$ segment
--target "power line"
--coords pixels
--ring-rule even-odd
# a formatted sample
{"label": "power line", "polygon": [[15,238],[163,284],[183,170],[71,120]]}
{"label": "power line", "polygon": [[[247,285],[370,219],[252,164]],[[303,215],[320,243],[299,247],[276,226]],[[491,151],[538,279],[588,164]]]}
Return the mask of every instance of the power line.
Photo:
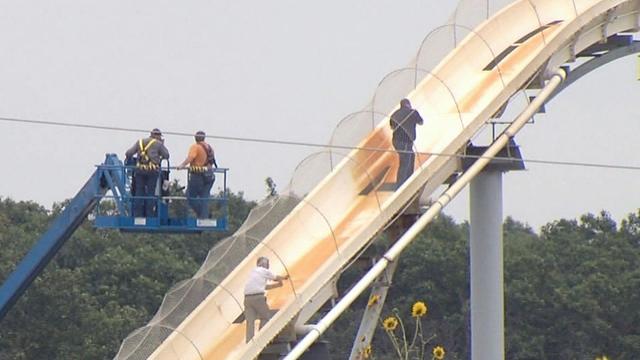
{"label": "power line", "polygon": [[[356,150],[383,152],[398,152],[393,149],[381,148],[359,147],[322,144],[318,143],[268,139],[244,137],[239,137],[219,135],[206,135],[207,138],[222,140],[246,142],[272,144],[321,148],[327,148],[347,150]],[[119,127],[60,122],[6,117],[0,117],[0,121],[8,122],[67,127],[102,130],[141,133],[148,133],[150,130],[144,129]],[[627,170],[640,170],[640,166],[568,161],[564,161],[537,159],[531,159],[529,158],[524,161],[531,163],[548,165],[586,167]],[[473,155],[440,153],[432,152],[417,152],[415,154],[431,156],[440,156],[466,158],[479,159],[484,157]],[[193,133],[168,131],[162,135],[185,136],[193,137]],[[492,157],[493,160],[513,161],[513,158],[503,157]]]}
{"label": "power line", "polygon": [[[0,117],[0,121],[32,124],[82,128],[115,131],[142,133],[149,133],[148,129],[129,128],[106,126],[82,124],[80,123],[69,123],[49,121],[16,118]],[[239,137],[216,135],[205,135],[208,138],[224,140],[250,142],[300,146],[317,147],[327,147],[327,145],[314,143],[264,139],[257,138]],[[163,131],[163,135],[186,136],[192,137],[194,133]]]}

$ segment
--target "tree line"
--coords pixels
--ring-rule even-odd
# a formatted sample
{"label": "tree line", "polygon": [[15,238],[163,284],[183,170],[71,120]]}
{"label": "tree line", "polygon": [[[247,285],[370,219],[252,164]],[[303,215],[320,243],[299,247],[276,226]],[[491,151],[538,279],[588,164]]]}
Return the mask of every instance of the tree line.
{"label": "tree line", "polygon": [[[610,359],[637,359],[640,352],[640,216],[632,213],[618,224],[605,212],[583,215],[577,219],[562,219],[548,223],[536,232],[525,224],[509,218],[504,223],[506,359],[592,359],[605,354]],[[133,330],[147,323],[159,306],[166,291],[177,282],[193,275],[213,245],[228,234],[176,235],[127,234],[111,230],[98,230],[87,221],[71,238],[0,324],[0,359],[112,359],[123,339]],[[458,223],[443,214],[428,227],[401,257],[383,315],[390,314],[394,308],[411,320],[411,305],[417,301],[426,302],[429,311],[422,321],[424,331],[446,350],[446,359],[469,359],[470,345],[468,223]],[[4,281],[65,204],[56,205],[50,212],[37,203],[0,198],[0,282]],[[329,343],[333,359],[348,358],[362,312],[367,305],[368,295],[364,294],[332,327],[324,337]],[[229,195],[229,220],[231,233],[239,227],[255,203],[244,199],[241,192]],[[394,359],[394,353],[384,329],[380,325],[371,348],[374,359]],[[356,266],[347,271],[340,280],[341,289],[348,288],[364,269]],[[375,243],[370,252],[383,245]]]}

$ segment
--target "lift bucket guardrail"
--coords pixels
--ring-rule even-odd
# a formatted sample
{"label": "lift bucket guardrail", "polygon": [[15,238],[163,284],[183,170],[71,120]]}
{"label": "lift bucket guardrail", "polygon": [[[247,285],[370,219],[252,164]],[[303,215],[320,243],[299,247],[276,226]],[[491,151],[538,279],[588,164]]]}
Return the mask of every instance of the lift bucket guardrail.
{"label": "lift bucket guardrail", "polygon": [[[96,194],[99,200],[94,212],[94,223],[97,228],[114,228],[122,231],[137,232],[156,232],[189,233],[207,231],[227,231],[228,205],[227,174],[228,168],[217,168],[213,169],[216,179],[214,186],[218,185],[218,191],[207,197],[192,198],[185,194],[186,187],[181,186],[176,182],[169,181],[170,172],[180,170],[174,167],[164,166],[157,169],[158,174],[155,195],[141,196],[135,195],[134,175],[136,171],[140,171],[136,166],[124,165],[103,165],[96,166],[103,175],[97,178],[109,189],[106,195]],[[192,207],[204,206],[209,214],[206,218],[197,218]],[[153,209],[151,214],[139,214],[134,211],[136,205],[140,208],[149,207]]]}

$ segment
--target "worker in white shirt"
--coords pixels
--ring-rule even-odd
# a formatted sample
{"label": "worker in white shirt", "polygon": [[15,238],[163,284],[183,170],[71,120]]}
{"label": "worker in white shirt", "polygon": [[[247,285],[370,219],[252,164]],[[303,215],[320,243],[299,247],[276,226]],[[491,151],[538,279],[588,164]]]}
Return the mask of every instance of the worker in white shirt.
{"label": "worker in white shirt", "polygon": [[[254,337],[255,320],[260,319],[260,328],[266,324],[266,322],[278,311],[269,308],[266,299],[265,291],[282,286],[282,281],[289,279],[288,275],[282,276],[276,275],[269,270],[269,259],[265,257],[259,257],[257,261],[257,266],[252,270],[250,274],[244,290],[244,304],[245,308],[244,312],[247,323],[246,330],[246,342],[248,342]],[[272,284],[267,282],[272,280]]]}

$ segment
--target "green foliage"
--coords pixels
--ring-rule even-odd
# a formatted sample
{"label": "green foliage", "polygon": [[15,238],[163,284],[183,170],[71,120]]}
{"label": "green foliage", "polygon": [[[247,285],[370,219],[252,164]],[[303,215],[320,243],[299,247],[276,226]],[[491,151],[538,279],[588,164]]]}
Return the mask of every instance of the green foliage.
{"label": "green foliage", "polygon": [[[90,223],[84,223],[74,234],[3,320],[0,329],[0,359],[110,359],[115,355],[123,339],[133,330],[145,324],[156,311],[168,289],[179,281],[192,276],[199,267],[213,244],[229,234],[174,235],[126,234],[111,230],[95,230]],[[26,253],[46,229],[48,224],[65,204],[56,204],[50,215],[44,208],[29,202],[15,202],[9,199],[0,199],[0,242],[4,248],[0,255],[0,281],[4,281]],[[245,201],[241,192],[229,195],[229,227],[232,232],[241,224],[254,203]]]}
{"label": "green foliage", "polygon": [[[576,220],[561,219],[545,225],[538,234],[526,225],[509,218],[504,223],[506,342],[507,359],[592,359],[605,353],[610,359],[635,359],[640,352],[640,291],[640,214],[631,214],[618,225],[604,212],[596,215],[586,214]],[[193,274],[201,264],[210,248],[227,234],[177,235],[122,234],[116,231],[97,230],[85,223],[73,236],[2,322],[0,329],[0,359],[111,359],[129,332],[145,324],[156,311],[169,287]],[[430,309],[423,325],[436,335],[433,341],[446,349],[446,359],[469,359],[470,337],[468,250],[468,223],[458,224],[443,214],[430,225],[402,255],[385,308],[410,309],[415,300],[424,300]],[[0,199],[0,282],[4,280],[44,231],[65,203],[57,204],[51,212],[34,203]],[[368,296],[364,293],[324,336],[329,340],[334,360],[348,357]],[[255,203],[247,202],[241,192],[229,194],[229,224],[231,233],[240,226]],[[389,339],[380,326],[375,336],[372,348],[375,359],[397,359]],[[353,266],[340,280],[339,287],[342,294],[368,267]],[[370,256],[382,250],[383,245],[375,245],[367,252]]]}
{"label": "green foliage", "polygon": [[627,225],[618,230],[615,223],[605,212],[596,216],[589,214],[582,216],[579,221],[558,220],[543,227],[540,238],[507,242],[505,257],[507,296],[507,329],[510,358],[593,358],[602,353],[616,359],[631,359],[640,352],[639,330],[636,324],[640,323],[640,318],[636,310],[640,304],[637,287],[640,283],[640,254],[636,235],[625,230],[638,218],[632,215],[622,223]]}
{"label": "green foliage", "polygon": [[[576,220],[559,219],[544,226],[539,235],[526,225],[509,218],[504,222],[504,234],[506,333],[506,359],[593,359],[605,353],[610,359],[636,359],[640,351],[640,316],[637,310],[640,306],[640,215],[631,213],[618,227],[606,212],[597,215],[587,214]],[[424,299],[431,309],[424,326],[436,330],[434,342],[442,344],[447,353],[446,359],[466,359],[470,357],[470,335],[468,249],[468,224],[455,224],[449,217],[441,216],[428,227],[402,255],[386,305],[387,309],[405,309],[418,299]],[[336,359],[347,358],[366,302],[363,295],[332,328],[327,336]],[[375,359],[398,359],[381,326],[376,332],[372,346]],[[353,268],[347,277],[357,277]],[[350,283],[341,286],[348,289]]]}

